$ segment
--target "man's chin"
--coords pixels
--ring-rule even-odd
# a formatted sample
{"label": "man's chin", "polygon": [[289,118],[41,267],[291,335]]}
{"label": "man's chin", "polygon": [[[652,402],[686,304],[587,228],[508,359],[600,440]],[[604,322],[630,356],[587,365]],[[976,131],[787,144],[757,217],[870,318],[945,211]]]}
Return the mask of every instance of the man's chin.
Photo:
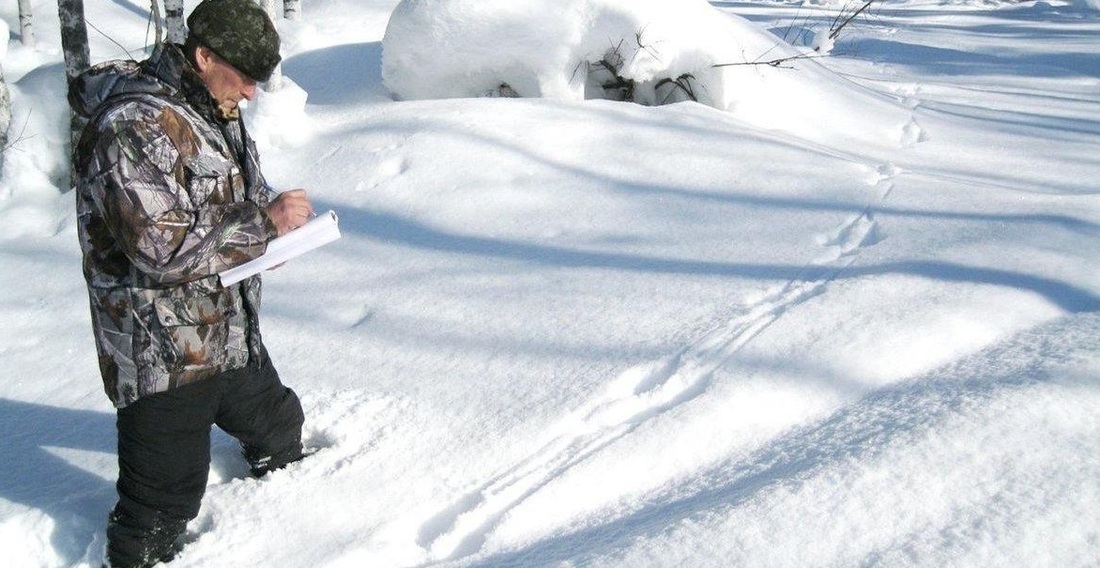
{"label": "man's chin", "polygon": [[237,104],[228,104],[219,105],[218,109],[223,118],[233,120],[240,118],[241,106]]}

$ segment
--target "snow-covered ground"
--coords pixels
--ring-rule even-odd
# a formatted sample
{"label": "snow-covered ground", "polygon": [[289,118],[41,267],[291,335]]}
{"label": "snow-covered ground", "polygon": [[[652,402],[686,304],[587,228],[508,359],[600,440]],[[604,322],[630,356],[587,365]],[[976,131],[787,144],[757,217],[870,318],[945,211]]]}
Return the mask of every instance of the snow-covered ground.
{"label": "snow-covered ground", "polygon": [[[395,97],[383,81],[383,38],[397,0],[304,1],[302,20],[281,22],[288,88],[257,100],[248,111],[269,177],[279,188],[306,187],[320,207],[339,212],[343,238],[266,276],[264,334],[283,377],[304,399],[312,458],[262,480],[250,479],[230,437],[215,431],[211,483],[190,544],[171,567],[427,566],[1094,566],[1100,563],[1100,87],[1100,14],[1094,0],[1071,3],[906,0],[880,5],[845,29],[827,57],[758,69],[740,107],[735,84],[723,84],[723,104],[684,103],[655,107],[545,93],[520,99]],[[15,2],[0,4],[0,16],[13,31],[2,65],[16,105],[0,185],[0,564],[13,567],[99,566],[106,512],[115,501],[114,416],[97,375],[67,176],[67,120],[54,1],[35,0],[37,47],[20,46]],[[830,23],[849,4],[713,1],[720,27],[749,34]],[[143,55],[149,32],[145,0],[86,2],[94,60]],[[684,49],[671,41],[653,44],[661,55]],[[564,12],[537,13],[552,30]],[[416,43],[390,48],[417,54]]]}

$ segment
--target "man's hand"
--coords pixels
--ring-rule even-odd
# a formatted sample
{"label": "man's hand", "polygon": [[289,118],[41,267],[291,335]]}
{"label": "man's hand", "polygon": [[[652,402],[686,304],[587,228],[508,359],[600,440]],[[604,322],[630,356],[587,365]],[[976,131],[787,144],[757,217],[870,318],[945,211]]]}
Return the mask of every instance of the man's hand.
{"label": "man's hand", "polygon": [[296,189],[282,192],[266,208],[268,215],[275,224],[279,237],[306,223],[313,213],[312,206],[304,189]]}

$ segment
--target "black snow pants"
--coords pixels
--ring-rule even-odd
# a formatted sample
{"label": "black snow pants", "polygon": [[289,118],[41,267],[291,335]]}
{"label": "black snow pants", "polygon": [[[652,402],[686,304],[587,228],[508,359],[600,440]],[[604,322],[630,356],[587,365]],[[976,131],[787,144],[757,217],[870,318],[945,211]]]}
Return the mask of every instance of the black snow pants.
{"label": "black snow pants", "polygon": [[295,392],[283,385],[269,359],[265,356],[262,364],[232,371],[171,390],[144,397],[117,412],[119,476],[117,486],[119,499],[109,518],[107,532],[107,557],[111,567],[153,566],[158,560],[169,560],[178,550],[177,539],[183,535],[187,522],[197,516],[207,483],[210,463],[211,428],[214,424],[240,441],[245,458],[257,476],[279,468],[302,458],[301,430],[305,417]]}

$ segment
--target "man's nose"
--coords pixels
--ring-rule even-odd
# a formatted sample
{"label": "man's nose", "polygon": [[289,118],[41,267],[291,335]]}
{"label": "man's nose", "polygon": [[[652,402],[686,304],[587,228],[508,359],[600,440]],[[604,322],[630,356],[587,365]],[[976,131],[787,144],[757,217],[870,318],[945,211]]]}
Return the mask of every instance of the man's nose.
{"label": "man's nose", "polygon": [[255,81],[247,80],[242,90],[242,93],[245,98],[250,101],[254,100],[255,96],[256,96],[257,84]]}

